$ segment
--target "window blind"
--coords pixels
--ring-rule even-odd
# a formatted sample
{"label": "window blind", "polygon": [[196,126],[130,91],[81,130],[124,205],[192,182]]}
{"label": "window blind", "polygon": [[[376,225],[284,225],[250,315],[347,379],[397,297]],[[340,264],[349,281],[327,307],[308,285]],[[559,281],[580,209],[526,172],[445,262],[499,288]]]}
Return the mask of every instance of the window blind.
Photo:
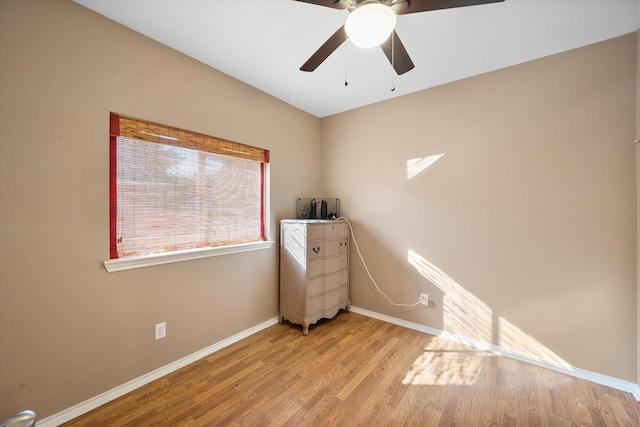
{"label": "window blind", "polygon": [[269,151],[172,127],[121,116],[111,113],[111,258],[158,253],[178,250],[229,245],[266,240],[264,222],[265,166],[269,159]]}

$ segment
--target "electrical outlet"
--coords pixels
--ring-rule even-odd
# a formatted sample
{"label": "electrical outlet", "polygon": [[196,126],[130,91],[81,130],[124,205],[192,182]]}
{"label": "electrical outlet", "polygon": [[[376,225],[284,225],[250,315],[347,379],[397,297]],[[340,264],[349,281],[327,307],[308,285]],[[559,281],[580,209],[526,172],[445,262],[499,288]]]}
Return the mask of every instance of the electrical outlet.
{"label": "electrical outlet", "polygon": [[155,327],[155,340],[158,340],[166,337],[166,322],[161,322],[163,323],[156,324]]}
{"label": "electrical outlet", "polygon": [[423,305],[428,306],[429,304],[428,294],[426,293],[421,293],[418,301]]}

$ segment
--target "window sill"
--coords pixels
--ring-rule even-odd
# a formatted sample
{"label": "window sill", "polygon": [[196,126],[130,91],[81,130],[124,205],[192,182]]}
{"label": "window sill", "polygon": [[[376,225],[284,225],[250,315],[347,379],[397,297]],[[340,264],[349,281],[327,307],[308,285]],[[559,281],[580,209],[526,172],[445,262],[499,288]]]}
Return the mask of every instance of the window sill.
{"label": "window sill", "polygon": [[114,272],[131,269],[191,260],[237,253],[246,252],[271,248],[275,242],[272,241],[257,242],[228,246],[200,249],[186,250],[150,255],[133,256],[107,260],[103,262],[105,269],[109,272]]}

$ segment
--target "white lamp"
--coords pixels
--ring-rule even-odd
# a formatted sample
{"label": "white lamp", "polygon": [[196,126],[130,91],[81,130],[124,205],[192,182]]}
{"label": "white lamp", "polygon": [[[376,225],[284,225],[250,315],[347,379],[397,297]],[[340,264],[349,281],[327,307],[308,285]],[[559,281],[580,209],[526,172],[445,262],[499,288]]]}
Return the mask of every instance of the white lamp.
{"label": "white lamp", "polygon": [[395,27],[396,21],[396,15],[391,8],[375,1],[372,1],[361,5],[351,12],[347,18],[345,26],[345,30],[350,40],[356,45],[365,48],[369,48],[377,46],[381,44],[388,38]]}

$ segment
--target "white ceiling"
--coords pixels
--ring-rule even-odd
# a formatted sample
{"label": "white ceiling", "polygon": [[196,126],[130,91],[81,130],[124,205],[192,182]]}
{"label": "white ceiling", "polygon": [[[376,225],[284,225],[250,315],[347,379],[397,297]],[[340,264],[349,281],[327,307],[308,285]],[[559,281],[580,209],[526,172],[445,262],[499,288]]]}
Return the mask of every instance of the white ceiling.
{"label": "white ceiling", "polygon": [[[322,117],[582,46],[636,31],[640,23],[640,0],[506,0],[500,3],[402,15],[398,17],[396,30],[416,67],[402,76],[396,76],[380,48],[360,49],[346,42],[311,74],[298,69],[318,47],[344,23],[349,12],[290,0],[74,0],[90,9],[309,113]],[[349,86],[343,84],[348,73]]]}

